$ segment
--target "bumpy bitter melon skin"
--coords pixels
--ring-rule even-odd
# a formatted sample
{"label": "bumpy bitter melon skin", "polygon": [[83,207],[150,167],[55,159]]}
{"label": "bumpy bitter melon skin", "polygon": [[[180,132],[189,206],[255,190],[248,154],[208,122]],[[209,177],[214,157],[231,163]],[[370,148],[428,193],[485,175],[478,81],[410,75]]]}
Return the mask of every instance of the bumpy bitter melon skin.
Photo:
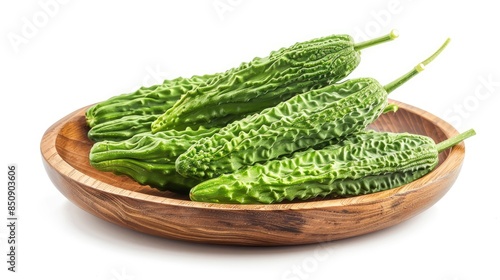
{"label": "bumpy bitter melon skin", "polygon": [[298,95],[275,106],[231,123],[212,136],[203,138],[191,146],[186,152],[179,156],[176,162],[177,171],[187,177],[203,179],[216,177],[222,174],[230,173],[249,165],[259,162],[263,162],[304,149],[318,145],[333,138],[341,138],[347,135],[363,130],[380,115],[388,104],[386,90],[373,78],[360,78],[350,80]]}
{"label": "bumpy bitter melon skin", "polygon": [[394,188],[418,179],[433,170],[438,163],[438,151],[434,142],[431,138],[425,136],[406,133],[396,133],[369,131],[348,136],[338,143],[327,146],[317,150],[311,149],[293,154],[292,156],[249,166],[236,172],[201,182],[190,191],[190,198],[195,201],[219,203],[229,203],[244,204],[261,203],[265,204],[329,196],[338,197],[346,197],[373,193]]}
{"label": "bumpy bitter melon skin", "polygon": [[297,43],[289,47],[273,52],[268,57],[256,58],[247,63],[243,63],[240,67],[226,71],[205,84],[197,87],[183,95],[175,104],[152,123],[152,131],[156,132],[169,129],[182,129],[188,126],[195,127],[200,124],[207,126],[222,126],[234,120],[269,107],[273,106],[298,94],[336,82],[346,77],[357,67],[360,61],[360,52],[356,50],[352,37],[348,35],[334,35],[303,42]]}
{"label": "bumpy bitter melon skin", "polygon": [[189,128],[182,131],[176,131],[174,130],[156,133],[146,132],[138,134],[128,139],[120,141],[101,141],[94,144],[90,151],[89,157],[90,163],[93,167],[102,171],[106,171],[121,175],[127,175],[142,185],[146,185],[163,191],[168,190],[181,193],[187,193],[191,187],[192,187],[201,181],[191,178],[186,178],[177,173],[175,167],[175,161],[178,156],[185,151],[195,142],[203,137],[207,137],[218,131],[218,128],[208,128],[200,127],[194,130]]}
{"label": "bumpy bitter melon skin", "polygon": [[86,119],[87,123],[91,128],[97,125],[110,121],[119,119],[126,116],[140,116],[162,114],[176,103],[184,93],[199,85],[207,82],[218,74],[206,75],[196,75],[189,78],[181,77],[169,80],[164,80],[162,84],[154,85],[150,87],[142,87],[134,92],[115,96],[91,106],[86,112]]}

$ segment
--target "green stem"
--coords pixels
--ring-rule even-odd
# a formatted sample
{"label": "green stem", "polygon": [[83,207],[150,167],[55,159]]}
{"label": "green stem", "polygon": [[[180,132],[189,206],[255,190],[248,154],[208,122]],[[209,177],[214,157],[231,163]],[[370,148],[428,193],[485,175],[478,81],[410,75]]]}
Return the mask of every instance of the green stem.
{"label": "green stem", "polygon": [[384,88],[388,94],[389,93],[393,91],[400,86],[412,78],[416,75],[424,70],[426,66],[436,58],[444,49],[448,44],[450,42],[450,38],[448,38],[438,50],[433,54],[429,57],[418,64],[410,71],[402,76],[393,81],[385,86],[384,87]]}
{"label": "green stem", "polygon": [[354,49],[358,51],[363,49],[369,47],[382,43],[393,40],[399,36],[396,30],[392,30],[389,34],[376,38],[366,41],[358,43],[354,45]]}
{"label": "green stem", "polygon": [[470,129],[460,134],[450,138],[441,142],[436,145],[438,152],[441,152],[449,148],[454,146],[459,143],[468,138],[475,135],[477,133],[472,129]]}
{"label": "green stem", "polygon": [[389,104],[384,108],[383,113],[383,114],[391,112],[395,112],[400,108],[395,104]]}

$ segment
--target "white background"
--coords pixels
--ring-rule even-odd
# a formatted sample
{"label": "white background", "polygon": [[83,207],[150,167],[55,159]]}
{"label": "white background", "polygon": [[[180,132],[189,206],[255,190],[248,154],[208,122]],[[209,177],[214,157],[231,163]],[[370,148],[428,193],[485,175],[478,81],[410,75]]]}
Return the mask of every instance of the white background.
{"label": "white background", "polygon": [[[443,280],[499,279],[500,223],[497,134],[500,108],[500,44],[498,38],[499,19],[495,1],[414,1],[392,0],[362,1],[257,1],[235,0],[173,1],[114,1],[41,0],[37,1],[2,1],[0,8],[1,163],[0,170],[6,174],[8,164],[18,164],[18,273],[10,273],[4,260],[0,266],[0,279],[88,279],[123,280],[170,279],[184,275],[191,278],[220,279],[433,279]],[[335,33],[349,33],[359,40],[388,33],[393,28],[399,29],[400,36],[397,40],[363,51],[361,64],[350,77],[373,76],[384,84],[405,72],[431,53],[449,36],[452,40],[447,49],[422,73],[393,93],[390,97],[424,109],[450,122],[460,131],[474,127],[478,134],[466,141],[466,158],[458,180],[444,198],[422,214],[397,226],[370,235],[317,245],[271,248],[249,248],[202,245],[156,238],[121,228],[96,218],[73,205],[52,185],[43,168],[39,147],[42,135],[49,126],[72,111],[98,101],[170,78],[223,71],[258,56],[265,56],[271,51],[297,42]],[[0,261],[7,258],[7,229],[3,222],[0,228]],[[5,183],[0,192],[0,217],[7,217]]]}

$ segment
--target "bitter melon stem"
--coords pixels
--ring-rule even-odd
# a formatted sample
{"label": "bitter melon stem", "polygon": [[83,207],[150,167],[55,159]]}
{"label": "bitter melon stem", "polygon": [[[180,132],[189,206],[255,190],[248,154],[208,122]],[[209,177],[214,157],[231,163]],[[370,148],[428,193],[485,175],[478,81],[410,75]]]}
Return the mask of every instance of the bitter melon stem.
{"label": "bitter melon stem", "polygon": [[400,108],[395,104],[389,104],[384,108],[383,113],[383,114],[391,112],[395,112]]}
{"label": "bitter melon stem", "polygon": [[354,49],[358,51],[363,49],[369,47],[382,43],[393,40],[399,36],[398,32],[396,30],[392,30],[389,34],[379,37],[373,39],[358,43],[354,45]]}
{"label": "bitter melon stem", "polygon": [[424,70],[426,65],[427,65],[435,59],[444,49],[448,44],[450,42],[450,38],[446,38],[448,39],[442,44],[440,48],[429,57],[418,64],[410,71],[388,84],[384,86],[384,90],[385,89],[387,93],[389,93],[393,91],[400,86],[412,78],[416,75]]}
{"label": "bitter melon stem", "polygon": [[438,152],[441,152],[456,145],[457,144],[470,137],[475,135],[476,133],[474,129],[470,129],[466,131],[441,142],[436,145]]}

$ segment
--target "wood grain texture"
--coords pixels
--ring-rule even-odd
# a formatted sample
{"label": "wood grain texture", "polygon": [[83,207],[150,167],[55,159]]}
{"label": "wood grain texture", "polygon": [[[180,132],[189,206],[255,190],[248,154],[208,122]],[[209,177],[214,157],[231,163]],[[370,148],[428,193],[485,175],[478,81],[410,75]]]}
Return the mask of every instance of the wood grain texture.
{"label": "wood grain texture", "polygon": [[[411,183],[395,189],[373,194],[341,199],[318,199],[305,202],[286,203],[271,205],[234,205],[193,202],[186,197],[169,192],[161,192],[147,186],[142,186],[127,177],[99,171],[90,166],[88,156],[92,143],[87,137],[87,128],[84,115],[86,107],[70,114],[52,125],[44,134],[41,143],[41,152],[46,171],[52,182],[65,197],[84,210],[98,217],[121,226],[149,234],[174,239],[204,243],[255,246],[268,246],[310,244],[335,240],[366,234],[398,224],[426,210],[444,196],[454,183],[460,171],[465,151],[463,142],[440,154],[440,162],[436,169],[427,175]],[[400,107],[397,112],[383,115],[370,127],[379,131],[407,132],[427,135],[439,142],[459,133],[451,125],[429,113],[409,105],[391,100]]]}

